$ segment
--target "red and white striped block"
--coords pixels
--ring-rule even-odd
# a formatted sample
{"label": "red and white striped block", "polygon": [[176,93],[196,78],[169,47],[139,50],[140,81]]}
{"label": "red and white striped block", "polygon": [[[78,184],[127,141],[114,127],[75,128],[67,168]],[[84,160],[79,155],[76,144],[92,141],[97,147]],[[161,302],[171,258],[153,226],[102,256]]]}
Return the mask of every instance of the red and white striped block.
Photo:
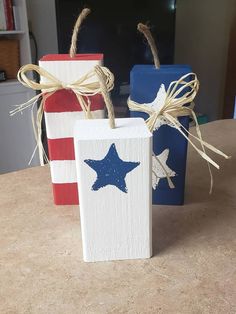
{"label": "red and white striped block", "polygon": [[[86,118],[74,92],[69,89],[62,89],[57,91],[45,100],[44,108],[50,165],[54,199],[55,205],[71,205],[79,203],[77,182],[74,150],[73,137],[73,128],[76,120]],[[69,55],[45,55],[39,62],[40,66],[61,81],[66,84],[72,83],[80,78],[88,72],[93,69],[95,65],[102,65],[103,59],[103,54],[80,54],[71,59]],[[92,114],[94,118],[104,118],[105,112],[104,110],[105,106],[101,93],[100,94],[90,97]],[[41,77],[41,83],[47,82],[45,78]]]}

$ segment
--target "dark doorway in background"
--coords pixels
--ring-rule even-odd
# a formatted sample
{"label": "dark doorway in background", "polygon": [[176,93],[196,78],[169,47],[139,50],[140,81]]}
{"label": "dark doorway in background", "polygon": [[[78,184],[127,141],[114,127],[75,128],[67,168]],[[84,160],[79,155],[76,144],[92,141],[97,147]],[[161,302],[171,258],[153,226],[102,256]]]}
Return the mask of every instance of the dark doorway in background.
{"label": "dark doorway in background", "polygon": [[75,0],[56,0],[56,7],[57,25],[59,53],[68,53],[70,44],[72,29],[78,15],[84,7],[89,7],[92,12],[84,22],[79,34],[78,43],[78,53],[97,53],[102,52],[104,55],[104,65],[108,67],[115,75],[115,88],[112,94],[114,102],[116,106],[122,103],[122,94],[129,94],[129,73],[134,64],[141,64],[152,63],[152,57],[148,47],[142,36],[138,33],[137,28],[138,22],[149,23],[158,46],[160,60],[162,64],[172,64],[174,59],[175,14],[175,0],[147,0],[143,1],[127,0],[112,1],[104,0],[91,0],[86,2]]}

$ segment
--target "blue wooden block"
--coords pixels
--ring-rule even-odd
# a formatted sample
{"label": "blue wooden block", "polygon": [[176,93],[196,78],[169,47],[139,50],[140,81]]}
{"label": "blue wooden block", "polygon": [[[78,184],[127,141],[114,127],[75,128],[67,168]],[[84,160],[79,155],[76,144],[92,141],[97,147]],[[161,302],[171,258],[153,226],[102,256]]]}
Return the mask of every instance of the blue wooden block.
{"label": "blue wooden block", "polygon": [[[153,192],[153,204],[172,205],[182,205],[184,202],[185,174],[186,170],[187,140],[176,129],[166,125],[162,125],[158,130],[154,131],[153,138],[153,151],[155,155],[159,155],[167,149],[169,149],[169,154],[166,163],[169,168],[174,171],[176,175],[171,178],[176,188],[172,189],[169,186],[166,178],[160,179],[157,188],[152,190]],[[131,71],[130,76],[130,87],[131,89],[130,96],[132,100],[140,104],[152,102],[156,97],[156,95],[161,85],[164,84],[166,89],[167,90],[171,82],[177,80],[185,74],[192,72],[191,66],[185,65],[162,65],[158,70],[152,65],[135,65]],[[188,129],[189,125],[189,117],[179,117],[178,119],[183,126]],[[148,117],[145,113],[133,111],[129,111],[132,117],[141,117],[145,119]],[[188,76],[188,81],[191,79]]]}

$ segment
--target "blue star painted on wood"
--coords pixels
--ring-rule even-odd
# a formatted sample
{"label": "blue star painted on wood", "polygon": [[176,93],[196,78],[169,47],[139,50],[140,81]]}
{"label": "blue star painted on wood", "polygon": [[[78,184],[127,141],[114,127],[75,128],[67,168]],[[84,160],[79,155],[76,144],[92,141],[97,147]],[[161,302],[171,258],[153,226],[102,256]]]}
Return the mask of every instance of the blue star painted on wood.
{"label": "blue star painted on wood", "polygon": [[139,166],[140,162],[133,162],[123,161],[119,156],[117,152],[114,142],[110,147],[108,152],[106,156],[101,160],[97,160],[87,159],[83,161],[94,170],[96,171],[97,177],[95,182],[92,187],[92,190],[95,191],[99,190],[99,189],[108,185],[114,185],[123,192],[127,193],[127,189],[125,179],[126,175],[138,166]]}

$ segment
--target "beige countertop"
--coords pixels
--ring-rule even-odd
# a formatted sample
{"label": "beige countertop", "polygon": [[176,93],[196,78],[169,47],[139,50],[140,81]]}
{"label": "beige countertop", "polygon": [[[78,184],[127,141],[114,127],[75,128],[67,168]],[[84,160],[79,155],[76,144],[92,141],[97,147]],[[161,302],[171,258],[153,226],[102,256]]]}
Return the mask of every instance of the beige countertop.
{"label": "beige countertop", "polygon": [[44,314],[105,313],[150,313],[179,314],[204,313],[221,314],[236,313],[236,164],[235,160],[236,150],[236,120],[224,120],[201,126],[205,140],[233,156],[229,161],[216,156],[215,158],[221,165],[221,171],[214,170],[214,187],[213,194],[209,195],[209,176],[206,163],[189,148],[186,195],[186,204],[180,207],[168,206],[153,206],[153,239],[154,255],[151,259],[92,263],[85,263],[82,259],[81,236],[79,218],[79,208],[75,206],[57,206],[53,205],[49,170],[48,166],[33,168],[0,176],[0,314],[30,313]]}

